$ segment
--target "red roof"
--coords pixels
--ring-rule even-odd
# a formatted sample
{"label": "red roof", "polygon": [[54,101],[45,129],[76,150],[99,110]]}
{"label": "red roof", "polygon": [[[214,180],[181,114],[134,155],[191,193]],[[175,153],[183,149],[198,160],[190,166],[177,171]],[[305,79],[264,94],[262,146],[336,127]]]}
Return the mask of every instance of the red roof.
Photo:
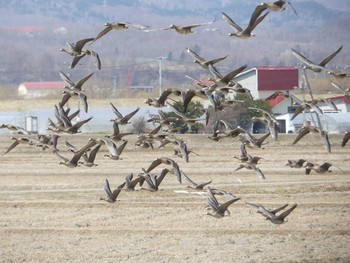
{"label": "red roof", "polygon": [[298,69],[294,67],[256,67],[257,74],[258,90],[262,91],[263,90],[293,90],[298,84]]}
{"label": "red roof", "polygon": [[28,90],[46,89],[55,89],[62,88],[66,85],[65,84],[64,82],[25,82],[20,85],[22,85]]}
{"label": "red roof", "polygon": [[269,98],[267,98],[268,103],[273,107],[280,103],[281,102],[285,99],[285,97],[281,95],[277,95],[279,96],[272,96]]}
{"label": "red roof", "polygon": [[350,98],[349,98],[345,96],[337,96],[333,97],[327,98],[329,100],[333,100],[331,101],[339,99],[344,101],[346,104],[350,104]]}

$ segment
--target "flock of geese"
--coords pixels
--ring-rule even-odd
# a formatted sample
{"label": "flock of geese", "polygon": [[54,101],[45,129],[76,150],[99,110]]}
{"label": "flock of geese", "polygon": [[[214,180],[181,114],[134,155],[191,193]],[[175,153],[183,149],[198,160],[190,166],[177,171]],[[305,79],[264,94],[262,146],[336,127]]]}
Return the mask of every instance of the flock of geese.
{"label": "flock of geese", "polygon": [[[194,87],[185,91],[174,89],[165,89],[159,98],[149,98],[144,102],[153,107],[159,108],[157,114],[150,117],[147,122],[157,125],[155,129],[147,133],[139,135],[135,145],[139,147],[154,149],[163,147],[169,143],[175,146],[174,155],[188,163],[190,154],[198,155],[189,149],[185,141],[176,137],[175,134],[184,127],[204,120],[207,125],[210,120],[210,109],[203,109],[203,117],[194,119],[185,116],[189,104],[195,96],[209,101],[213,112],[222,111],[227,107],[243,102],[229,99],[225,95],[229,93],[243,93],[251,97],[250,91],[233,79],[248,66],[246,64],[226,74],[219,72],[215,65],[228,57],[219,57],[211,60],[207,60],[189,48],[185,48],[188,53],[200,67],[213,75],[208,79],[212,84],[194,78],[186,75],[191,80]],[[65,141],[67,151],[73,153],[72,157],[63,156],[57,146],[61,134],[78,134],[82,126],[90,121],[92,117],[79,121],[74,120],[81,110],[72,112],[66,105],[69,100],[74,99],[80,100],[85,112],[89,110],[87,97],[83,86],[92,77],[92,73],[74,83],[64,72],[60,71],[60,76],[65,84],[62,91],[62,98],[54,108],[55,121],[48,119],[48,128],[49,134],[39,134],[35,137],[23,128],[9,124],[2,124],[0,128],[6,128],[23,136],[10,137],[14,141],[4,153],[7,154],[20,144],[34,145],[44,150],[49,149],[59,159],[59,163],[71,168],[83,165],[87,167],[96,166],[95,159],[102,146],[106,147],[108,151],[105,157],[115,160],[122,160],[122,153],[128,143],[126,137],[132,133],[120,132],[120,126],[128,125],[139,110],[139,107],[123,116],[116,106],[110,103],[111,109],[116,118],[110,120],[113,124],[113,134],[101,137],[88,139],[87,144],[80,148],[75,147],[69,141]],[[186,179],[189,188],[200,190],[207,190],[209,215],[220,218],[230,214],[228,207],[241,199],[227,192],[207,186],[213,181],[197,183],[182,171],[175,159],[162,156],[150,163],[147,169],[141,168],[142,171],[135,176],[131,172],[124,181],[112,190],[107,178],[103,186],[107,196],[100,199],[112,203],[116,202],[121,190],[132,191],[143,189],[154,192],[159,190],[160,185],[167,174],[174,174],[177,180],[182,185]],[[260,121],[268,126],[268,132],[258,138],[246,130],[240,127],[233,127],[223,119],[215,121],[213,134],[207,137],[214,141],[221,141],[225,138],[236,138],[240,141],[239,156],[233,157],[240,162],[234,172],[243,169],[252,170],[260,179],[265,179],[265,175],[258,166],[261,157],[250,155],[247,151],[247,147],[262,148],[268,136],[274,140],[278,140],[278,122],[272,114],[260,108],[253,107],[249,109],[256,112],[256,116],[252,118],[252,122]],[[139,25],[123,22],[106,23],[103,29],[97,36],[80,40],[75,43],[67,43],[68,49],[60,49],[73,57],[70,68],[74,68],[83,57],[90,56],[95,60],[97,68],[101,71],[102,65],[98,53],[85,46],[91,45],[108,33],[114,30],[125,30],[133,27],[145,32],[174,29],[177,33],[185,35],[193,33],[194,28],[214,23],[216,20],[205,23],[181,26],[175,25],[156,29],[146,25]],[[245,39],[253,37],[252,31],[263,21],[270,11],[282,11],[286,9],[284,5],[289,4],[297,15],[296,11],[289,2],[281,0],[271,3],[260,3],[253,12],[247,26],[244,30],[234,22],[226,13],[222,12],[222,17],[235,32],[227,34],[241,39]],[[280,224],[297,207],[297,203],[285,210],[288,204],[282,206],[275,209],[269,209],[259,204],[245,203],[273,223]],[[317,64],[313,62],[293,49],[293,54],[304,64],[306,69],[316,72],[326,71],[335,78],[346,78],[348,74],[329,70],[325,66],[341,49],[341,47]],[[317,104],[324,101],[315,101],[307,102],[287,93],[277,92],[276,96],[291,97],[298,107],[292,118],[306,110],[314,110],[319,114],[323,114]],[[320,165],[302,160],[288,160],[287,165],[294,168],[305,167],[307,174],[311,172],[324,173],[329,171],[330,163]],[[330,148],[327,132],[316,126],[308,126],[301,129],[293,144],[297,143],[302,137],[311,132],[321,133]],[[173,107],[169,100],[175,98],[179,98],[184,110],[182,113]],[[161,107],[170,107],[176,117],[171,117],[162,111]],[[349,90],[345,90],[332,81],[332,85],[343,92],[345,96],[349,96]],[[229,196],[229,200],[221,203],[217,199],[217,195]],[[343,148],[350,138],[350,132],[346,132],[342,144]],[[152,171],[157,167],[164,167],[158,175]],[[181,126],[174,129],[174,122],[182,122]]]}

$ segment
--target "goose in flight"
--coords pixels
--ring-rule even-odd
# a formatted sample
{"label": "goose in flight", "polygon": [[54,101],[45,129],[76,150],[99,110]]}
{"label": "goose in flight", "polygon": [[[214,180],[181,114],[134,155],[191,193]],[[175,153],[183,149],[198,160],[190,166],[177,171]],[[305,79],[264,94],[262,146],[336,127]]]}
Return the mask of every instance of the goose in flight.
{"label": "goose in flight", "polygon": [[175,25],[173,24],[168,27],[161,28],[157,29],[149,29],[143,30],[146,32],[163,30],[167,30],[174,29],[177,33],[182,35],[186,35],[194,33],[196,33],[191,29],[196,28],[201,26],[213,24],[216,20],[213,20],[213,21],[202,23],[186,25]]}
{"label": "goose in flight", "polygon": [[181,91],[174,89],[168,88],[164,90],[159,98],[146,98],[148,99],[144,102],[150,106],[156,107],[158,108],[166,106],[165,103],[169,96],[173,94],[174,95],[179,96],[183,93]]}
{"label": "goose in flight", "polygon": [[166,157],[162,157],[154,160],[150,165],[146,171],[146,173],[148,173],[158,166],[162,164],[168,165],[172,166],[174,172],[180,184],[182,183],[181,174],[181,173],[180,169],[177,163],[173,159]]}
{"label": "goose in flight", "polygon": [[70,68],[74,68],[77,64],[84,56],[89,55],[94,58],[95,62],[96,65],[99,70],[101,69],[101,62],[98,54],[95,52],[89,49],[84,49],[85,44],[89,42],[93,41],[94,38],[86,38],[88,39],[83,39],[76,42],[75,44],[66,42],[68,49],[62,48],[60,50],[72,56],[73,56],[73,60],[70,66]]}
{"label": "goose in flight", "polygon": [[320,133],[320,131],[317,127],[313,126],[304,126],[300,128],[297,136],[293,142],[292,145],[296,144],[299,140],[300,140],[306,135],[310,133]]}
{"label": "goose in flight", "polygon": [[255,162],[257,162],[260,158],[259,156],[257,160],[257,158],[254,159],[254,161],[247,162],[243,162],[239,164],[239,165],[233,172],[233,173],[240,169],[245,168],[249,170],[254,170],[257,176],[262,179],[265,179],[265,175],[264,174],[256,164]]}
{"label": "goose in flight", "polygon": [[113,113],[117,116],[115,117],[117,118],[109,120],[111,121],[121,125],[125,125],[130,123],[130,119],[138,112],[140,108],[138,106],[135,110],[124,116],[120,113],[116,107],[110,102],[110,104],[112,108]]}
{"label": "goose in flight", "polygon": [[249,107],[247,108],[252,109],[260,112],[263,115],[260,117],[256,117],[258,116],[253,117],[252,120],[253,122],[258,121],[259,121],[267,125],[269,130],[271,134],[272,139],[276,141],[278,137],[278,122],[276,118],[270,113],[265,110],[258,108],[253,107]]}
{"label": "goose in flight", "polygon": [[105,137],[113,140],[114,141],[118,141],[122,140],[122,139],[124,136],[134,134],[131,132],[123,132],[125,133],[120,132],[119,125],[118,123],[114,122],[113,123],[113,133],[110,135],[106,135]]}
{"label": "goose in flight", "polygon": [[226,214],[229,215],[230,215],[230,213],[228,209],[229,206],[241,199],[242,198],[233,198],[224,203],[220,204],[219,203],[210,187],[207,188],[208,198],[208,203],[212,211],[211,213],[207,213],[207,215],[210,215],[216,218],[221,218],[225,216]]}
{"label": "goose in flight", "polygon": [[1,124],[0,126],[0,130],[2,128],[7,128],[9,130],[18,134],[26,134],[24,135],[32,134],[30,132],[21,127],[15,125],[9,124]]}
{"label": "goose in flight", "polygon": [[141,176],[139,176],[135,178],[133,178],[133,173],[129,173],[125,178],[125,190],[128,191],[134,191],[137,184],[139,184],[141,187],[143,183],[145,179],[145,178]]}
{"label": "goose in flight", "polygon": [[325,67],[327,63],[331,60],[340,52],[343,47],[342,46],[340,47],[329,55],[322,59],[318,64],[313,62],[309,59],[304,56],[300,53],[293,49],[292,48],[293,54],[294,56],[303,63],[304,63],[304,68],[312,70],[314,72],[320,72],[323,70],[327,70]]}
{"label": "goose in flight", "polygon": [[94,43],[96,41],[109,32],[113,30],[125,30],[130,28],[131,27],[137,28],[142,31],[147,31],[148,28],[149,30],[149,26],[145,25],[131,24],[133,23],[125,22],[113,22],[109,23],[105,23],[104,26],[105,26],[103,30],[99,32],[97,36],[94,38],[90,44]]}
{"label": "goose in flight", "polygon": [[336,78],[337,79],[343,79],[347,77],[349,77],[349,73],[345,72],[337,72],[332,70],[328,70],[327,68],[327,74],[328,74]]}
{"label": "goose in flight", "polygon": [[76,112],[68,116],[69,110],[64,110],[62,106],[58,105],[59,106],[55,105],[55,115],[58,121],[59,122],[55,124],[52,120],[49,119],[49,127],[46,129],[56,132],[61,132],[71,134],[75,134],[80,132],[80,130],[79,130],[82,126],[83,125],[90,121],[93,117],[80,121],[76,122],[73,126],[72,121],[72,120],[79,112],[79,110]]}
{"label": "goose in flight", "polygon": [[226,86],[233,87],[240,84],[238,84],[232,80],[235,77],[244,70],[247,66],[247,65],[242,66],[228,73],[224,76],[220,73],[218,71],[214,66],[210,64],[209,67],[210,72],[213,74],[214,78],[208,78],[209,81],[213,81],[218,86]]}
{"label": "goose in flight", "polygon": [[297,160],[287,160],[286,166],[288,166],[292,168],[302,168],[304,163],[307,161],[303,159],[299,159]]}
{"label": "goose in flight", "polygon": [[345,133],[342,140],[341,146],[344,147],[345,147],[345,146],[350,139],[350,131],[349,131]]}
{"label": "goose in flight", "polygon": [[65,83],[66,84],[63,90],[63,96],[60,103],[60,106],[63,107],[71,97],[78,97],[84,108],[85,112],[89,111],[88,110],[87,96],[85,95],[85,91],[86,90],[82,89],[82,85],[95,73],[92,73],[79,80],[76,84],[72,81],[70,79],[66,74],[61,71],[60,70],[60,75],[62,79]]}
{"label": "goose in flight", "polygon": [[268,132],[264,135],[259,138],[255,138],[253,135],[248,132],[244,132],[246,133],[239,133],[239,140],[243,143],[249,146],[254,146],[260,148],[261,148],[265,140],[270,136],[270,132]]}
{"label": "goose in flight", "polygon": [[[261,157],[255,156],[251,156],[251,155],[247,153],[246,148],[244,143],[241,143],[240,146],[240,156],[234,156],[234,158],[238,159],[242,163],[246,163],[250,164],[257,165],[260,159],[262,159]],[[245,167],[242,167],[239,169],[243,168]]]}
{"label": "goose in flight", "polygon": [[113,160],[121,160],[122,158],[120,156],[125,147],[128,142],[127,140],[124,140],[122,144],[118,147],[116,145],[113,141],[107,138],[101,138],[100,140],[105,144],[109,152],[109,154],[105,154],[105,157],[107,157]]}
{"label": "goose in flight", "polygon": [[255,36],[252,32],[258,24],[262,22],[263,19],[267,16],[268,12],[267,11],[264,15],[260,16],[264,9],[257,6],[251,16],[250,20],[248,25],[244,30],[229,17],[226,13],[222,12],[222,16],[225,21],[232,27],[237,31],[234,33],[230,33],[227,35],[231,36],[235,36],[241,39],[247,39],[252,37]]}
{"label": "goose in flight", "polygon": [[188,182],[190,184],[186,187],[193,189],[199,190],[203,190],[204,187],[208,185],[213,181],[211,180],[207,182],[202,183],[198,183],[194,182],[191,178],[182,171],[181,170],[182,177],[183,175]]}
{"label": "goose in flight", "polygon": [[74,153],[73,157],[70,159],[67,158],[63,156],[57,151],[53,152],[56,156],[60,158],[62,160],[58,163],[61,164],[62,164],[70,168],[74,168],[78,166],[79,166],[79,164],[78,162],[82,156],[85,152],[96,144],[97,143],[93,141],[89,141],[86,145],[81,148],[81,149]]}
{"label": "goose in flight", "polygon": [[165,176],[169,171],[167,168],[164,168],[159,176],[157,175],[146,172],[147,171],[143,169],[143,174],[141,174],[141,177],[143,177],[148,186],[147,188],[140,188],[142,189],[152,191],[152,192],[157,191],[159,190],[159,186],[163,180]]}
{"label": "goose in flight", "polygon": [[310,174],[311,170],[314,170],[316,173],[323,174],[327,172],[331,172],[332,171],[328,169],[333,165],[331,163],[327,162],[325,162],[321,165],[315,163],[309,162],[308,161],[305,165],[305,174]]}
{"label": "goose in flight", "polygon": [[104,185],[104,189],[107,195],[107,197],[105,198],[101,197],[100,200],[103,200],[107,202],[112,203],[116,202],[117,198],[119,195],[121,191],[125,184],[125,182],[123,183],[113,190],[113,193],[111,190],[110,185],[108,179],[106,179]]}
{"label": "goose in flight", "polygon": [[97,153],[99,150],[102,144],[98,144],[95,148],[91,150],[89,154],[83,154],[82,157],[85,160],[82,162],[80,161],[77,163],[85,165],[86,167],[90,167],[97,166],[97,165],[94,161],[96,157]]}
{"label": "goose in flight", "polygon": [[350,99],[350,88],[344,89],[337,84],[335,82],[331,81],[331,85],[343,94],[346,98]]}
{"label": "goose in flight", "polygon": [[288,3],[294,12],[296,16],[297,15],[298,15],[296,11],[289,1],[281,0],[277,0],[279,1],[271,2],[267,2],[269,3],[264,2],[258,5],[258,7],[263,8],[263,10],[268,9],[272,11],[276,11],[278,12],[286,10],[286,7],[283,6],[287,3],[287,5]]}
{"label": "goose in flight", "polygon": [[245,203],[248,205],[258,210],[256,211],[261,214],[265,217],[265,219],[270,221],[275,224],[282,224],[285,222],[285,218],[297,207],[297,204],[292,205],[290,208],[281,213],[282,214],[277,215],[275,214],[287,207],[289,205],[284,205],[274,210],[270,210],[259,204],[249,203]]}
{"label": "goose in flight", "polygon": [[188,48],[186,48],[187,52],[196,60],[193,61],[202,67],[202,68],[207,69],[209,68],[209,65],[213,65],[227,58],[228,55],[210,60],[206,60],[202,57],[192,50]]}
{"label": "goose in flight", "polygon": [[33,139],[32,139],[28,137],[11,137],[12,141],[13,139],[14,141],[8,148],[5,152],[4,154],[6,154],[16,147],[17,145],[21,144],[25,144],[32,145],[36,144]]}

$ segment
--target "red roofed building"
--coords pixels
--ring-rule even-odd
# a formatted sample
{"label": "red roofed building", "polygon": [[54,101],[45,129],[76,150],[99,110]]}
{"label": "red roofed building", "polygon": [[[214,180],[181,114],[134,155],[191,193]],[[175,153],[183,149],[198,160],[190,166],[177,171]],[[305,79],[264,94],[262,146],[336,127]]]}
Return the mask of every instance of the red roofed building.
{"label": "red roofed building", "polygon": [[247,70],[236,76],[234,80],[240,84],[244,87],[249,89],[254,99],[265,99],[271,96],[274,92],[282,90],[283,91],[293,90],[294,88],[298,86],[298,69],[295,67],[270,67],[260,66]]}
{"label": "red roofed building", "polygon": [[18,90],[18,95],[25,98],[32,98],[45,97],[51,95],[55,95],[59,94],[59,90],[64,88],[65,84],[64,82],[24,82],[19,85]]}

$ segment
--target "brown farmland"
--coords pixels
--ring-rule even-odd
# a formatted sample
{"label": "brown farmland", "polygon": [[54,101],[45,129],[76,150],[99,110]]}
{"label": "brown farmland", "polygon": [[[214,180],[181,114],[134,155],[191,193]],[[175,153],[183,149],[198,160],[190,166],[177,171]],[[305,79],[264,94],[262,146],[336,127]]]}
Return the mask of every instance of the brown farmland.
{"label": "brown farmland", "polygon": [[[254,172],[243,169],[233,173],[239,162],[232,157],[239,154],[239,144],[236,138],[213,142],[204,135],[177,135],[186,141],[189,148],[200,155],[191,155],[189,164],[173,155],[173,146],[152,150],[134,146],[136,136],[128,137],[129,142],[122,154],[122,160],[105,159],[106,147],[102,147],[96,158],[97,167],[89,168],[85,167],[69,168],[58,164],[58,158],[51,153],[32,146],[20,145],[2,157],[0,164],[0,262],[350,262],[350,146],[340,147],[341,135],[331,134],[332,154],[326,152],[318,135],[311,134],[296,145],[290,146],[295,135],[282,135],[277,142],[270,141],[263,149],[247,149],[250,154],[262,157],[259,166],[266,176],[266,180],[259,179]],[[228,208],[232,215],[219,219],[206,215],[207,196],[203,195],[175,192],[183,190],[192,191],[183,184],[179,184],[174,175],[168,174],[164,179],[158,192],[141,191],[121,192],[116,203],[108,203],[98,199],[106,195],[103,189],[104,179],[108,179],[113,187],[123,182],[128,173],[138,174],[156,158],[164,156],[175,159],[182,170],[196,182],[212,181],[211,186],[230,192],[242,199]],[[299,205],[288,217],[284,224],[276,225],[266,220],[244,202],[260,203],[272,209],[286,203]],[[305,175],[305,170],[284,166],[288,159],[300,158],[319,163],[332,162],[331,173]],[[78,146],[83,146],[89,137],[100,136],[89,134],[59,138],[59,147],[63,155],[68,156],[64,144],[65,139]],[[2,134],[0,144],[3,153],[12,142],[9,136]],[[155,172],[159,172],[164,167],[156,167]],[[219,196],[219,202],[227,199]]]}

